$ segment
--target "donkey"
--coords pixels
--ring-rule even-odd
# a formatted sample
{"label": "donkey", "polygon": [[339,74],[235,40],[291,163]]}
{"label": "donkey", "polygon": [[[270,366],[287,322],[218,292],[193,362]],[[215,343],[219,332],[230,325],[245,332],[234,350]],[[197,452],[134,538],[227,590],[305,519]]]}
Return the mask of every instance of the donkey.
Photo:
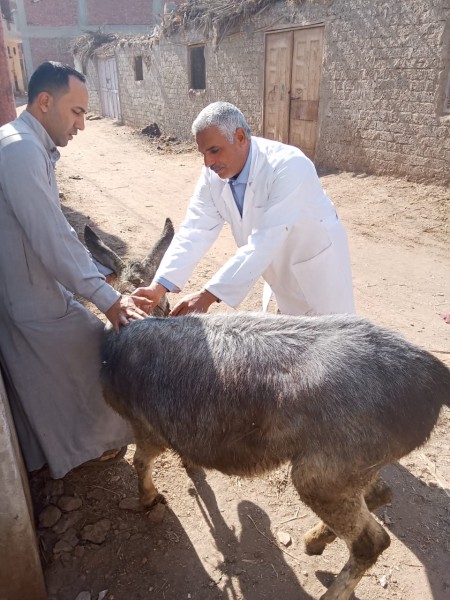
{"label": "donkey", "polygon": [[450,370],[434,356],[405,340],[402,336],[354,316],[291,317],[252,313],[193,315],[167,319],[156,317],[134,322],[118,334],[106,332],[102,348],[102,377],[105,400],[132,424],[136,439],[135,465],[141,502],[149,509],[162,500],[151,478],[154,459],[169,447],[179,454],[184,463],[215,469],[229,475],[255,476],[290,462],[292,481],[300,497],[322,520],[305,535],[306,553],[319,555],[337,536],[347,543],[349,559],[321,600],[347,600],[368,568],[391,543],[388,533],[369,512],[391,500],[391,490],[379,477],[379,469],[398,460],[426,442],[435,425],[443,405],[450,406]]}
{"label": "donkey", "polygon": [[[174,236],[174,229],[172,221],[167,217],[161,235],[148,254],[143,260],[134,258],[125,262],[86,224],[84,230],[84,238],[86,246],[94,258],[114,272],[117,280],[112,284],[120,293],[130,293],[137,287],[151,282],[165,252]],[[153,312],[153,316],[168,316],[170,307],[165,295]]]}

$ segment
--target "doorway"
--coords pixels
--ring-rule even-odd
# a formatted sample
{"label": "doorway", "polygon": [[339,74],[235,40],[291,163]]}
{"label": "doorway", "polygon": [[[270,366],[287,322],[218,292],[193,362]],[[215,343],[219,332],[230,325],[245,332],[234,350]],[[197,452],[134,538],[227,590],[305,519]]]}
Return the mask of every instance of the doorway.
{"label": "doorway", "polygon": [[118,80],[116,62],[115,58],[98,58],[98,71],[100,91],[100,98],[102,109],[102,115],[117,120],[121,120],[120,104],[119,99]]}
{"label": "doorway", "polygon": [[264,137],[299,147],[310,159],[314,160],[317,136],[321,71],[322,67],[324,26],[317,26],[299,29],[266,34],[264,110]]}

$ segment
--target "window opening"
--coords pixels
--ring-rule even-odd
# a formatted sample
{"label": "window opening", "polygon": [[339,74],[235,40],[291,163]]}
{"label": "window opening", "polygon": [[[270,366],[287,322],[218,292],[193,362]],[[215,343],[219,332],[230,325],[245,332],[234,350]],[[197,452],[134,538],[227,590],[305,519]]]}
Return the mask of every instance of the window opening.
{"label": "window opening", "polygon": [[206,89],[206,78],[205,57],[204,53],[205,45],[200,46],[194,46],[189,48],[190,56],[190,89],[201,90]]}
{"label": "window opening", "polygon": [[134,59],[134,65],[135,81],[142,81],[143,79],[143,63],[142,56],[135,56]]}

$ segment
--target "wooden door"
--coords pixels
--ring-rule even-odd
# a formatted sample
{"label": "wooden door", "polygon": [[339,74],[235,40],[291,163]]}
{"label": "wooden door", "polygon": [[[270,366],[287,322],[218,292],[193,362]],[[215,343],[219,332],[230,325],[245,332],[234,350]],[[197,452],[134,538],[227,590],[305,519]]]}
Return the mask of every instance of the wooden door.
{"label": "wooden door", "polygon": [[266,39],[264,118],[264,134],[266,138],[288,142],[289,132],[290,95],[291,77],[292,47],[293,38],[292,32],[287,33],[277,33],[268,35]]}
{"label": "wooden door", "polygon": [[290,113],[289,144],[299,147],[309,158],[314,159],[317,136],[318,115],[321,71],[323,48],[323,27],[316,27],[294,31],[292,70],[290,102]]}
{"label": "wooden door", "polygon": [[122,119],[121,118],[118,84],[118,80],[116,62],[115,58],[98,58],[98,70],[100,90],[100,97],[103,116],[118,120]]}
{"label": "wooden door", "polygon": [[280,32],[266,35],[265,91],[264,106],[264,136],[273,139],[299,147],[308,156],[314,160],[317,134],[320,83],[323,48],[323,27],[314,27],[285,32]]}

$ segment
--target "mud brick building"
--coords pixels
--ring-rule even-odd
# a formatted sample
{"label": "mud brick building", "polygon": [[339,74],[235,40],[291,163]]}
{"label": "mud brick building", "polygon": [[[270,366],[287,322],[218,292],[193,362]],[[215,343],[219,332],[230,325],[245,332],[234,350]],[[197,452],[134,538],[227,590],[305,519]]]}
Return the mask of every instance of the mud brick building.
{"label": "mud brick building", "polygon": [[[205,105],[219,99],[236,103],[247,117],[254,133],[299,146],[321,167],[402,176],[418,181],[450,183],[450,0],[333,0],[253,0],[222,3],[217,0],[190,0],[169,16],[152,36],[122,37],[98,49],[83,66],[89,77],[92,108],[134,127],[157,123],[164,132],[189,140],[192,120]],[[105,69],[116,74],[117,113],[110,114],[101,91]]]}

